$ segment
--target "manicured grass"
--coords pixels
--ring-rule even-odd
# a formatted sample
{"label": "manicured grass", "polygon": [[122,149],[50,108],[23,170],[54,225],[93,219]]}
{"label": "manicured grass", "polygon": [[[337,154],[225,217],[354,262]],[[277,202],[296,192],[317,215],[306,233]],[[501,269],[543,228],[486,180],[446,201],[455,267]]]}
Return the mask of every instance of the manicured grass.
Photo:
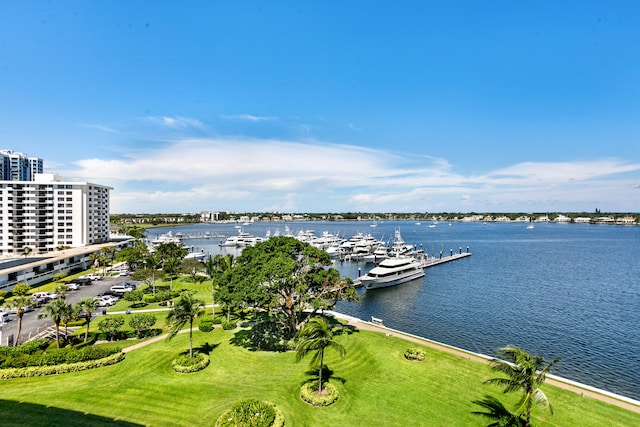
{"label": "manicured grass", "polygon": [[[441,426],[483,426],[489,424],[486,420],[470,413],[480,408],[470,402],[491,393],[511,405],[517,396],[503,395],[495,387],[481,384],[492,375],[487,365],[424,347],[428,357],[423,363],[404,360],[403,352],[416,344],[377,332],[360,331],[337,338],[346,346],[347,354],[343,360],[329,350],[325,364],[333,371],[331,382],[340,390],[340,399],[330,407],[314,408],[301,401],[298,396],[300,385],[310,378],[307,359],[295,364],[295,353],[254,352],[232,343],[243,332],[216,330],[205,334],[194,329],[194,346],[210,353],[211,364],[201,372],[180,375],[172,370],[171,361],[178,354],[188,349],[188,334],[180,334],[170,341],[163,340],[127,353],[125,360],[117,365],[81,372],[42,378],[7,380],[0,385],[0,415],[4,425],[135,425],[176,426],[212,425],[216,419],[236,401],[251,397],[275,403],[282,411],[289,426],[399,426],[418,425]],[[543,387],[555,405],[555,416],[534,409],[535,426],[623,426],[640,425],[640,415],[547,385]]]}

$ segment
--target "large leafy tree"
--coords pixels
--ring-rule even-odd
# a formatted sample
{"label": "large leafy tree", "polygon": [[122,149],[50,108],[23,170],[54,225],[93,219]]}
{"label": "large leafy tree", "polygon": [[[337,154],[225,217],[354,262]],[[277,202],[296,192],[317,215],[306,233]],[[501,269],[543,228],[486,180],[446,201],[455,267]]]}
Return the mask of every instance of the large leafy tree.
{"label": "large leafy tree", "polygon": [[167,320],[171,323],[171,327],[168,339],[172,339],[186,324],[189,324],[189,338],[190,342],[189,355],[191,359],[193,356],[193,342],[192,338],[193,324],[194,320],[198,318],[202,314],[204,306],[204,302],[198,299],[190,292],[183,292],[167,316]]}
{"label": "large leafy tree", "polygon": [[251,306],[269,310],[274,314],[280,323],[283,331],[287,337],[293,337],[301,325],[312,315],[320,310],[331,308],[338,299],[358,299],[352,281],[342,280],[335,269],[326,269],[331,263],[329,255],[324,251],[291,237],[279,236],[245,249],[238,258],[232,274],[227,276],[226,285],[229,293],[241,297],[243,302]]}
{"label": "large leafy tree", "polygon": [[207,275],[210,278],[212,287],[212,319],[216,319],[215,318],[216,290],[217,292],[221,278],[226,273],[231,272],[235,264],[235,259],[233,254],[216,254],[215,257],[208,256],[204,263],[204,270]]}
{"label": "large leafy tree", "polygon": [[77,303],[76,308],[78,314],[85,319],[86,323],[85,335],[84,340],[86,342],[88,338],[89,328],[93,313],[98,309],[99,305],[99,301],[93,298],[84,298]]}
{"label": "large leafy tree", "polygon": [[61,347],[60,346],[60,340],[59,333],[60,325],[66,317],[71,316],[72,305],[68,304],[62,299],[56,299],[45,305],[42,310],[37,317],[42,318],[49,317],[53,322],[55,326],[56,330],[56,338],[57,348]]}
{"label": "large leafy tree", "polygon": [[560,361],[559,357],[548,363],[540,356],[534,356],[514,345],[509,345],[498,350],[497,355],[503,359],[492,359],[492,369],[506,376],[489,379],[485,383],[495,384],[504,388],[504,393],[513,392],[520,392],[522,396],[517,405],[516,413],[523,415],[526,427],[530,426],[531,411],[534,402],[543,409],[549,409],[553,414],[553,406],[540,387],[544,382],[547,374],[556,363]]}
{"label": "large leafy tree", "polygon": [[[30,306],[34,304],[34,299],[26,295],[18,294],[6,299],[4,304],[8,307],[16,309],[16,316],[18,320],[17,334],[16,338],[14,342],[14,346],[17,346],[20,338],[23,317],[25,312],[25,308]],[[15,295],[15,289],[14,292]]]}
{"label": "large leafy tree", "polygon": [[346,351],[343,345],[334,340],[334,337],[340,329],[332,328],[328,320],[322,316],[313,316],[298,333],[298,344],[296,348],[296,361],[300,361],[308,354],[313,353],[312,357],[311,364],[318,367],[318,394],[322,393],[322,379],[325,351],[328,347],[334,349],[339,352],[340,357],[345,357]]}
{"label": "large leafy tree", "polygon": [[131,269],[135,270],[141,262],[143,262],[145,258],[149,252],[148,248],[142,241],[136,240],[133,245],[121,249],[117,254],[116,259],[119,261],[126,262]]}

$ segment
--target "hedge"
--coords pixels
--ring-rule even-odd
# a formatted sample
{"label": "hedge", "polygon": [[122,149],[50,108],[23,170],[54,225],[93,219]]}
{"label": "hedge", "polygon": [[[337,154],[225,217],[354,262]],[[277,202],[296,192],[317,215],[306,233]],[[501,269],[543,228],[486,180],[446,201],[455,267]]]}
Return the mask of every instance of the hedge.
{"label": "hedge", "polygon": [[76,372],[95,368],[112,365],[125,359],[124,353],[120,352],[101,359],[75,363],[71,363],[51,366],[35,366],[23,368],[14,368],[0,369],[0,380],[41,376],[45,376],[72,372]]}

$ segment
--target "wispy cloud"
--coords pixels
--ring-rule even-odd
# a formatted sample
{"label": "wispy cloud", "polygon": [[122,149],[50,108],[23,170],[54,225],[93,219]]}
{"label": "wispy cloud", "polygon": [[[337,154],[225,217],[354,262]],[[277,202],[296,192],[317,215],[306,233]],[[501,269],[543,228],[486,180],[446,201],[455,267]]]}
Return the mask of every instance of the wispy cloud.
{"label": "wispy cloud", "polygon": [[116,212],[162,211],[239,210],[376,211],[490,210],[563,209],[563,206],[591,210],[598,206],[612,210],[623,201],[638,211],[637,185],[640,165],[613,159],[574,162],[520,163],[477,175],[461,175],[446,159],[362,148],[357,146],[250,138],[182,138],[147,150],[126,153],[126,158],[116,160],[100,159],[87,159],[77,162],[77,169],[63,173],[81,179],[113,186],[113,205]]}
{"label": "wispy cloud", "polygon": [[204,123],[199,120],[191,118],[179,116],[172,117],[170,116],[146,116],[145,120],[160,126],[181,130],[188,128],[206,129],[206,127]]}
{"label": "wispy cloud", "polygon": [[93,129],[101,131],[107,133],[114,133],[118,132],[115,128],[104,125],[98,124],[84,123],[80,123],[76,125],[83,128]]}
{"label": "wispy cloud", "polygon": [[237,120],[253,122],[275,121],[278,120],[278,117],[270,116],[259,116],[248,114],[240,114],[236,115],[221,115],[220,118],[227,120]]}
{"label": "wispy cloud", "polygon": [[357,127],[352,123],[349,123],[348,126],[350,129],[360,132],[364,130],[364,129]]}

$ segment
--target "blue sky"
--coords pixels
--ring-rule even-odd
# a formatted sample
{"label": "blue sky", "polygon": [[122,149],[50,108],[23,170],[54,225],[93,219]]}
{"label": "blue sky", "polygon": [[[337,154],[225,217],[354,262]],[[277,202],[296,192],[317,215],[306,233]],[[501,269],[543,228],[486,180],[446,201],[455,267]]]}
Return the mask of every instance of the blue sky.
{"label": "blue sky", "polygon": [[9,1],[0,3],[0,149],[11,149],[45,159],[45,171],[58,173],[66,179],[111,185],[112,213],[229,211],[234,212],[485,212],[640,211],[640,4],[634,1],[492,1],[319,1],[136,1]]}

